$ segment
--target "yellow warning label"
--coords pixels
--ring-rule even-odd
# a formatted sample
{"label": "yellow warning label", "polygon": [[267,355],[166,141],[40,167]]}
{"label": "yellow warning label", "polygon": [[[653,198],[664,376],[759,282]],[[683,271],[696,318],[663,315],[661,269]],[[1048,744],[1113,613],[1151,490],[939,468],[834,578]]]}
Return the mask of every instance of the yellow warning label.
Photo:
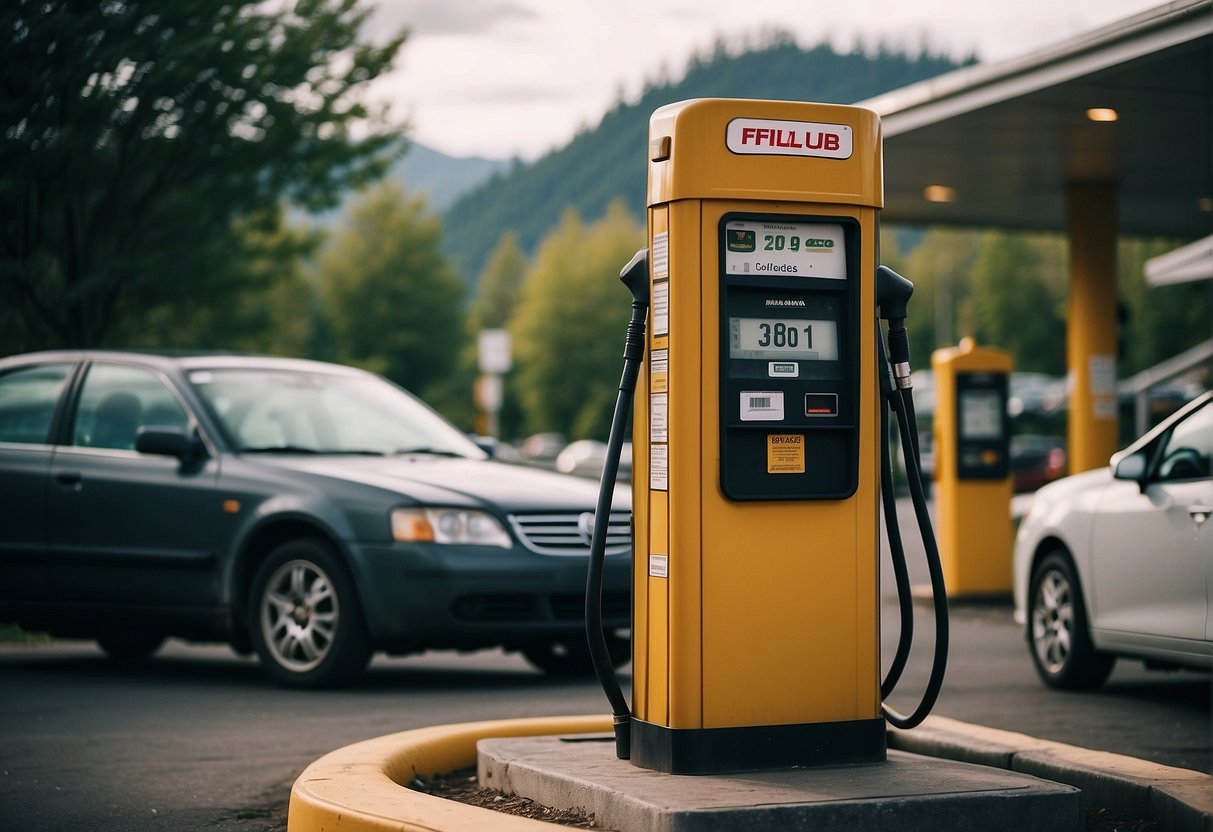
{"label": "yellow warning label", "polygon": [[805,473],[805,437],[801,434],[768,434],[767,453],[767,469],[770,474]]}

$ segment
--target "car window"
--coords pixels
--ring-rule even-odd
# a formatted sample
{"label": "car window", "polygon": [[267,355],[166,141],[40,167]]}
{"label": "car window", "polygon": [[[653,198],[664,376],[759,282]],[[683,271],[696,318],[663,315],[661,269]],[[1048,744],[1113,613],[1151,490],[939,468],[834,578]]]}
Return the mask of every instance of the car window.
{"label": "car window", "polygon": [[43,444],[47,442],[55,407],[66,383],[72,367],[70,363],[40,365],[16,369],[0,376],[0,442]]}
{"label": "car window", "polygon": [[128,450],[134,450],[136,430],[143,426],[188,428],[188,416],[177,399],[156,374],[144,369],[128,366],[97,363],[90,368],[83,386],[72,431],[72,444],[76,446]]}
{"label": "car window", "polygon": [[374,376],[257,368],[225,369],[191,371],[189,380],[242,451],[321,453],[358,453],[391,454],[416,450],[472,457],[484,454],[459,431],[405,392]]}
{"label": "car window", "polygon": [[1212,476],[1211,463],[1213,456],[1213,405],[1207,404],[1189,415],[1173,427],[1162,450],[1157,479],[1165,481],[1206,478]]}

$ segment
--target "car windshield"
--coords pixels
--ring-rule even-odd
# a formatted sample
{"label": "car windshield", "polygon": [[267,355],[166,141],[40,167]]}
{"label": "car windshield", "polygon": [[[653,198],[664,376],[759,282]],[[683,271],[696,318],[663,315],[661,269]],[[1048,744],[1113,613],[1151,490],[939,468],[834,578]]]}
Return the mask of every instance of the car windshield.
{"label": "car windshield", "polygon": [[278,453],[393,455],[409,453],[480,458],[486,455],[475,443],[409,394],[375,376],[264,368],[222,368],[191,371],[188,378],[241,452]]}

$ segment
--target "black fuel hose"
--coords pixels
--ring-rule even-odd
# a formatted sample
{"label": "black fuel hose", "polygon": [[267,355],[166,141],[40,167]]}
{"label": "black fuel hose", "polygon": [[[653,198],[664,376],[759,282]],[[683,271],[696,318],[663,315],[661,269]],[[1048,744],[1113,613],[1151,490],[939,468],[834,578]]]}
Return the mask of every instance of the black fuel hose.
{"label": "black fuel hose", "polygon": [[[917,452],[916,421],[909,378],[908,338],[905,333],[904,318],[890,321],[890,359],[897,376],[897,388],[889,397],[889,403],[896,414],[913,507],[925,551],[932,591],[935,623],[935,640],[931,673],[917,708],[906,717],[887,704],[882,704],[882,711],[889,723],[898,728],[907,729],[919,725],[930,712],[938,698],[946,671],[949,637],[949,628],[947,598],[939,552],[926,503]],[[896,523],[896,514],[890,515],[886,503],[886,525],[890,527]],[[882,698],[888,695],[882,685]],[[904,550],[900,555],[904,568]],[[887,437],[882,437],[882,443],[887,443]],[[891,552],[896,560],[897,553]],[[906,614],[903,608],[903,621]]]}
{"label": "black fuel hose", "polygon": [[880,402],[881,496],[898,600],[900,619],[899,637],[895,653],[881,686],[881,700],[891,695],[902,675],[910,654],[913,639],[914,621],[912,592],[897,513],[889,439],[889,421],[890,397],[897,393],[885,354],[884,344],[878,326],[876,336],[879,360],[881,397]]}
{"label": "black fuel hose", "polygon": [[649,282],[647,249],[641,249],[622,270],[620,278],[633,294],[631,318],[628,325],[624,351],[624,364],[610,430],[600,485],[591,540],[585,599],[585,617],[588,646],[594,671],[611,706],[618,759],[629,759],[631,712],[614,671],[603,628],[602,595],[606,537],[621,453],[635,389],[645,352],[645,325],[649,303]]}

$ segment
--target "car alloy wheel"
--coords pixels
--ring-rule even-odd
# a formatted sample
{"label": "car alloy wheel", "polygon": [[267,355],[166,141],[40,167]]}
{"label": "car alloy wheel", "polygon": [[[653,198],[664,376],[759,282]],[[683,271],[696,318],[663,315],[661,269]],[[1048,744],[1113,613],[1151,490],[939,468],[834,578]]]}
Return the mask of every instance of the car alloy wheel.
{"label": "car alloy wheel", "polygon": [[1048,673],[1055,674],[1061,672],[1065,667],[1071,651],[1074,614],[1070,585],[1065,576],[1056,570],[1050,570],[1041,577],[1037,585],[1032,620],[1032,638],[1037,657]]}
{"label": "car alloy wheel", "polygon": [[256,571],[249,601],[249,623],[253,644],[267,672],[280,683],[297,687],[322,687],[347,683],[363,670],[371,654],[370,643],[354,589],[343,564],[329,545],[317,539],[304,538],[284,543],[271,552]]}
{"label": "car alloy wheel", "polygon": [[1051,687],[1063,689],[1090,689],[1100,686],[1109,675],[1115,662],[1115,657],[1096,650],[1091,640],[1082,592],[1068,554],[1061,549],[1046,555],[1034,571],[1029,594],[1029,640],[1033,662],[1042,680]]}
{"label": "car alloy wheel", "polygon": [[261,627],[268,648],[277,663],[295,672],[306,672],[320,665],[330,652],[340,621],[340,604],[329,577],[318,565],[305,560],[292,560],[279,567],[267,582],[261,604]]}

